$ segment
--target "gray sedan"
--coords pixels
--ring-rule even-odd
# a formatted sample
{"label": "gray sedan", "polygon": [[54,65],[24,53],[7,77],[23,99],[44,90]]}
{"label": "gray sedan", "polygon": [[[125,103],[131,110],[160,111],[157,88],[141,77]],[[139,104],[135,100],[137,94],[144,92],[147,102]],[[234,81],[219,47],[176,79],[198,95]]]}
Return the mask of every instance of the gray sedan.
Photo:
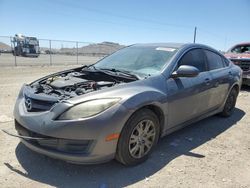
{"label": "gray sedan", "polygon": [[150,154],[160,138],[178,129],[212,115],[219,114],[226,117],[230,116],[233,112],[242,81],[242,71],[216,50],[204,45],[196,44],[181,44],[165,43],[163,44],[137,44],[122,49],[92,65],[68,70],[50,75],[23,86],[18,96],[14,110],[15,126],[18,134],[12,135],[21,138],[22,143],[32,150],[45,155],[73,163],[89,164],[100,163],[115,159],[126,165],[134,165],[145,161]]}

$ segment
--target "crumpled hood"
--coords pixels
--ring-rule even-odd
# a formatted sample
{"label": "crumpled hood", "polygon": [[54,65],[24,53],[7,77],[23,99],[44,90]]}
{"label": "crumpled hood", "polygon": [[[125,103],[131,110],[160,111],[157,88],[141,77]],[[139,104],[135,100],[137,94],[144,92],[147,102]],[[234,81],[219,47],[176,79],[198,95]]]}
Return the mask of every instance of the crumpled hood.
{"label": "crumpled hood", "polygon": [[[159,94],[164,95],[165,91],[162,91],[166,89],[167,88],[162,87],[160,83],[164,83],[164,77],[162,76],[156,76],[155,78],[151,78],[143,80],[139,80],[134,82],[122,84],[103,90],[97,91],[83,95],[69,99],[68,98],[67,102],[74,104],[80,103],[84,101],[95,100],[93,99],[104,98],[121,98],[121,102],[125,101],[129,98],[136,96],[143,93],[151,92],[152,95],[147,95],[153,97],[151,96],[155,94],[157,95]],[[143,99],[146,100],[151,100],[149,99]],[[159,83],[159,87],[158,84],[155,83]]]}

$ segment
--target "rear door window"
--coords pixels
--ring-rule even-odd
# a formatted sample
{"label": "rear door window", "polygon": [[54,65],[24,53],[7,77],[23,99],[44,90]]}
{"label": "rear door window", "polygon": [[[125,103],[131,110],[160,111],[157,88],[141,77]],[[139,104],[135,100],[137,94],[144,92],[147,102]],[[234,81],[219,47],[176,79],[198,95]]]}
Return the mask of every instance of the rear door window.
{"label": "rear door window", "polygon": [[213,52],[208,50],[204,50],[205,52],[205,54],[207,58],[209,70],[213,70],[223,68],[225,66],[225,62],[223,60],[221,56]]}
{"label": "rear door window", "polygon": [[188,65],[196,67],[200,72],[203,72],[207,70],[206,65],[206,59],[204,53],[201,49],[194,49],[189,51],[181,58],[181,59],[178,64],[178,67],[182,65]]}

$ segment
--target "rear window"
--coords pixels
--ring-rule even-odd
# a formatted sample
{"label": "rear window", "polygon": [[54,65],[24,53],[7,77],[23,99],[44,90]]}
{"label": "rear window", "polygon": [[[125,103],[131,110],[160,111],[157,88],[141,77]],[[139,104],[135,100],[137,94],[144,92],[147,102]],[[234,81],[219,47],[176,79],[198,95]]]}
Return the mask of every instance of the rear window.
{"label": "rear window", "polygon": [[203,50],[205,51],[205,54],[207,58],[209,70],[213,70],[223,68],[225,66],[225,62],[223,60],[221,56],[213,52],[207,50]]}
{"label": "rear window", "polygon": [[238,45],[232,48],[231,51],[233,53],[250,53],[250,44],[248,45]]}

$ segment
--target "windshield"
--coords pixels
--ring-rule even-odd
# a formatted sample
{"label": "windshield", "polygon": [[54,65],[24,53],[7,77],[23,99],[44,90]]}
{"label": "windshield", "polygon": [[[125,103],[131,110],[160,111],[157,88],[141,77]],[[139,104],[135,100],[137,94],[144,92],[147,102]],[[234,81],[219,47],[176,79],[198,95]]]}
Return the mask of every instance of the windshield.
{"label": "windshield", "polygon": [[36,38],[32,37],[27,37],[25,41],[26,41],[26,44],[33,45],[38,45],[38,40]]}
{"label": "windshield", "polygon": [[176,48],[168,47],[151,47],[131,46],[120,50],[113,54],[101,60],[97,63],[95,65],[96,68],[103,69],[114,69],[128,71],[135,74],[142,75],[151,75],[159,73],[162,69],[166,63],[168,63],[171,58],[175,54],[177,50]]}
{"label": "windshield", "polygon": [[239,45],[231,49],[231,52],[234,53],[250,53],[250,44],[248,45]]}

